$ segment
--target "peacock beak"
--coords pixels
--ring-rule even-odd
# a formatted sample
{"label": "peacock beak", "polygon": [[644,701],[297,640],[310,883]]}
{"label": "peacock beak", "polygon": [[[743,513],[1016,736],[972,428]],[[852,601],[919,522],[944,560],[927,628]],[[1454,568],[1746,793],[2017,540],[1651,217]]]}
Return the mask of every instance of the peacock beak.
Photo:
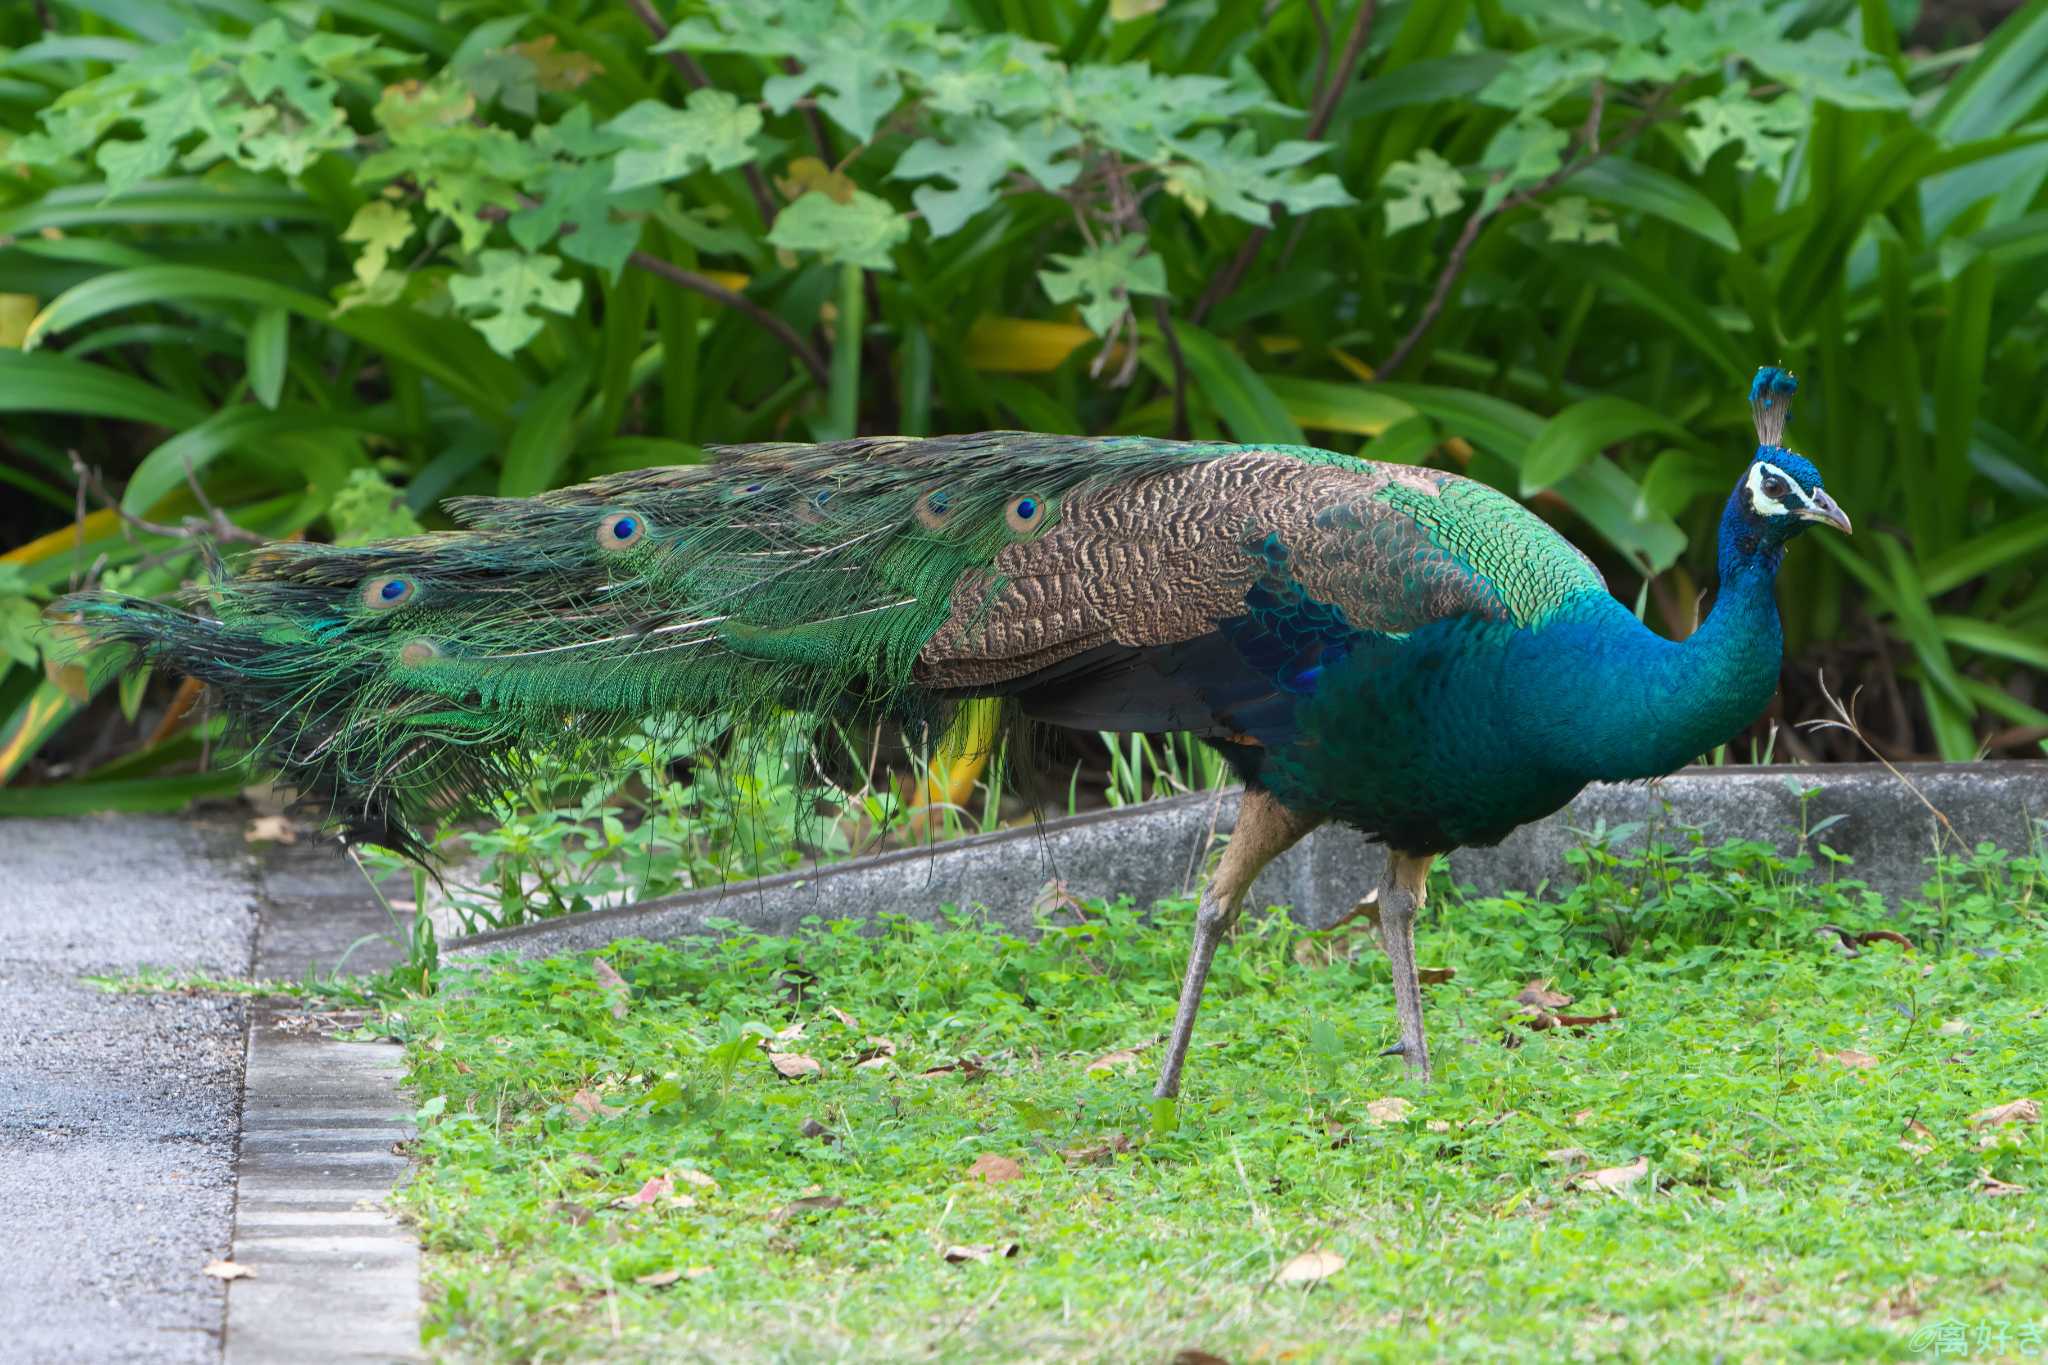
{"label": "peacock beak", "polygon": [[1853,533],[1852,523],[1848,516],[1825,491],[1816,489],[1811,495],[1809,503],[1798,510],[1797,515],[1803,519],[1827,524],[1847,535]]}

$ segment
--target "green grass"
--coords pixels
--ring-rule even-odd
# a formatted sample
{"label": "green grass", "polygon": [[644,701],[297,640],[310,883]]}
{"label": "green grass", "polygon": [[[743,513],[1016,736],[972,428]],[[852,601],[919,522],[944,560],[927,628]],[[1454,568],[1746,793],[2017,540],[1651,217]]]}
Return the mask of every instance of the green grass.
{"label": "green grass", "polygon": [[[428,1338],[452,1358],[1165,1360],[1188,1348],[1243,1359],[1930,1359],[1937,1325],[2048,1329],[2048,1160],[2040,1124],[1973,1130],[1974,1112],[2043,1091],[2048,952],[2041,862],[1980,854],[1895,917],[1852,883],[1814,883],[1756,846],[1693,847],[1674,860],[1584,855],[1589,882],[1562,900],[1440,898],[1421,935],[1421,960],[1458,973],[1427,992],[1439,1080],[1425,1093],[1376,1053],[1394,1037],[1387,968],[1372,942],[1307,936],[1278,914],[1253,918],[1221,957],[1196,1041],[1179,1135],[1145,1141],[1154,1045],[1124,1070],[1089,1071],[1091,1060],[1154,1041],[1169,1017],[1192,907],[1168,903],[1150,924],[1115,906],[1029,942],[962,921],[949,930],[896,921],[872,936],[823,925],[798,938],[619,944],[605,958],[631,985],[628,1000],[583,956],[487,969],[386,1024],[405,1035],[422,1111],[419,1175],[404,1196],[427,1245]],[[1519,1028],[1514,997],[1535,976],[1619,1021],[1579,1033]],[[1582,1148],[1592,1170],[1647,1163],[1625,1192],[1573,1188],[1559,1149]],[[822,1064],[817,1075],[783,1080],[757,1046],[758,1032],[801,1024],[803,1036],[778,1045]],[[673,1182],[691,1205],[613,1206],[656,1176],[689,1169],[718,1186]],[[1878,941],[1846,959],[1813,929],[1903,928],[1915,951]],[[1311,1286],[1280,1282],[1281,1268],[1311,1248],[1343,1257],[1343,1267]],[[988,1154],[1015,1160],[1022,1178],[988,1185],[968,1174]],[[950,1264],[944,1247],[1014,1243],[1015,1256]],[[1061,1155],[1115,1132],[1134,1146],[1091,1163]],[[893,1066],[858,1070],[873,1035],[895,1045]],[[1405,1117],[1377,1123],[1369,1106],[1391,1096],[1413,1103]],[[920,1074],[973,1056],[985,1067]],[[2027,1191],[1988,1195],[1984,1175]]]}

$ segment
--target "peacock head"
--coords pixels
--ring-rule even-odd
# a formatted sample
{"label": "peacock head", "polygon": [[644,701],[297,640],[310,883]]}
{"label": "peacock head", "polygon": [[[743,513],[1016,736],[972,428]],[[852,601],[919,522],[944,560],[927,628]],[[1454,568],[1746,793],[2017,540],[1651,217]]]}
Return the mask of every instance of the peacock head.
{"label": "peacock head", "polygon": [[1813,524],[1827,524],[1847,534],[1853,529],[1849,518],[1823,488],[1820,472],[1809,460],[1780,444],[1797,384],[1791,373],[1773,366],[1759,369],[1750,393],[1759,444],[1743,479],[1731,496],[1728,515],[1740,543],[1772,553]]}

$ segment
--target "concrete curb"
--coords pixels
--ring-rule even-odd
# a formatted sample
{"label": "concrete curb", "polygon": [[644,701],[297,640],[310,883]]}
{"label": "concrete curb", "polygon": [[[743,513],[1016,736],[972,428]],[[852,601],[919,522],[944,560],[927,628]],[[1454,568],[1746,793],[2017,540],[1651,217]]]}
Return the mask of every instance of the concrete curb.
{"label": "concrete curb", "polygon": [[[1217,841],[1234,827],[1239,792],[1233,790],[1054,820],[1039,826],[981,836],[540,923],[468,936],[443,945],[444,962],[503,954],[530,959],[603,946],[622,938],[668,939],[717,932],[732,924],[768,934],[792,934],[806,918],[869,920],[890,913],[936,921],[944,907],[978,907],[1013,932],[1031,933],[1050,881],[1076,897],[1128,895],[1141,905],[1193,890]],[[1562,812],[1523,828],[1494,849],[1461,849],[1450,857],[1453,878],[1487,893],[1557,882],[1569,873],[1562,855],[1581,839],[1573,830],[1642,822],[1646,830],[1699,826],[1710,839],[1751,838],[1792,850],[1802,829],[1842,815],[1822,836],[1832,848],[1855,859],[1853,874],[1890,899],[1916,895],[1927,877],[1924,861],[1946,835],[1931,806],[1945,815],[1965,849],[1986,840],[2021,851],[2038,841],[2036,820],[2048,816],[2048,763],[1905,764],[1902,779],[1880,765],[1689,769],[1653,784],[1594,785]],[[1384,852],[1349,830],[1325,828],[1270,866],[1251,889],[1253,903],[1289,905],[1303,922],[1320,927],[1345,913],[1379,881]],[[1803,803],[1796,786],[1816,789]]]}
{"label": "concrete curb", "polygon": [[[253,1273],[229,1284],[224,1358],[228,1365],[267,1365],[310,1360],[381,1362],[421,1359],[418,1337],[420,1252],[415,1235],[384,1204],[410,1168],[397,1146],[415,1136],[410,1106],[399,1091],[403,1049],[395,1044],[335,1041],[304,1027],[300,1010],[260,1001],[250,1013],[231,1259]],[[256,975],[280,979],[331,969],[362,938],[389,928],[353,865],[336,858],[331,843],[270,849],[262,870],[262,918],[256,953]],[[378,970],[397,958],[391,945],[372,941],[349,958],[349,970]]]}

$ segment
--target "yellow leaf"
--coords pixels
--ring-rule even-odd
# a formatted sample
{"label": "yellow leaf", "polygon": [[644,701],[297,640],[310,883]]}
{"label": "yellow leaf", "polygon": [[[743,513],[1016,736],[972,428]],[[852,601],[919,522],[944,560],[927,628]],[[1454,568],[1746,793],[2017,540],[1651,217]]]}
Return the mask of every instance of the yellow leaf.
{"label": "yellow leaf", "polygon": [[36,296],[13,293],[0,294],[0,348],[19,349],[25,345],[30,323],[39,308]]}
{"label": "yellow leaf", "polygon": [[807,156],[793,159],[788,166],[787,174],[776,178],[777,188],[792,202],[813,190],[821,192],[838,204],[850,204],[858,187],[845,174],[828,167],[820,158]]}

